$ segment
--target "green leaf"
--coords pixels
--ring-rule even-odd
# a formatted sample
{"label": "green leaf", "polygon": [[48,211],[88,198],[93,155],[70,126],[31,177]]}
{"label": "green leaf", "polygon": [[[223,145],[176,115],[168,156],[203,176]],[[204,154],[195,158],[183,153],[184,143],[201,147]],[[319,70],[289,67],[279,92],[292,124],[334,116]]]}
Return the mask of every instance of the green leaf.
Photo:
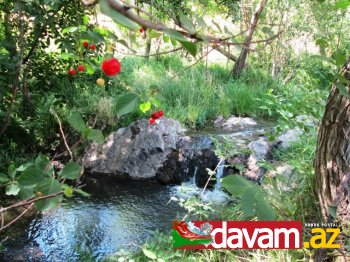
{"label": "green leaf", "polygon": [[84,15],[83,19],[83,23],[84,25],[88,25],[89,23],[89,19],[90,21],[89,16],[85,15]]}
{"label": "green leaf", "polygon": [[179,41],[187,41],[189,40],[182,35],[182,34],[175,30],[171,29],[166,29],[165,31],[164,29],[164,33],[171,37],[171,38],[175,39]]}
{"label": "green leaf", "polygon": [[194,57],[196,56],[197,52],[197,45],[191,42],[183,41],[179,41],[184,48]]}
{"label": "green leaf", "polygon": [[6,195],[11,195],[15,196],[19,193],[20,189],[17,182],[16,182],[9,184],[6,188]]}
{"label": "green leaf", "polygon": [[90,37],[90,39],[94,41],[95,44],[103,43],[105,42],[105,38],[101,33],[93,31],[88,31],[87,33]]}
{"label": "green leaf", "polygon": [[242,209],[244,217],[247,218],[254,216],[256,213],[256,201],[255,197],[256,189],[255,187],[250,187],[252,188],[247,189],[242,196],[241,200],[240,201],[240,205]]}
{"label": "green leaf", "polygon": [[274,211],[271,205],[268,203],[264,194],[260,188],[257,188],[255,195],[256,206],[257,216],[258,220],[266,220],[264,221],[271,220],[275,220],[276,216]]}
{"label": "green leaf", "polygon": [[69,186],[65,184],[64,185],[63,183],[62,188],[64,191],[64,195],[67,197],[72,197],[73,193],[74,192],[73,187]]}
{"label": "green leaf", "polygon": [[89,75],[91,75],[95,73],[95,68],[91,65],[88,63],[84,63],[85,69],[86,69],[86,73]]}
{"label": "green leaf", "polygon": [[78,30],[78,27],[74,26],[70,27],[68,27],[62,30],[62,34],[70,33],[74,32]]}
{"label": "green leaf", "polygon": [[19,196],[21,200],[25,200],[30,198],[34,196],[34,189],[32,188],[21,188],[19,194]]}
{"label": "green leaf", "polygon": [[75,129],[80,132],[83,132],[86,127],[86,126],[82,118],[79,113],[75,112],[72,112],[68,118],[69,119],[67,119],[70,125]]}
{"label": "green leaf", "polygon": [[0,183],[7,183],[9,181],[9,177],[5,174],[4,173],[0,173]]}
{"label": "green leaf", "polygon": [[120,97],[117,102],[116,109],[117,116],[120,117],[123,115],[130,113],[136,109],[138,107],[140,99],[139,96],[133,93],[127,93]]}
{"label": "green leaf", "polygon": [[346,62],[346,57],[347,59],[346,55],[340,52],[337,52],[335,55],[335,59],[336,65],[341,66],[343,66]]}
{"label": "green leaf", "polygon": [[60,177],[67,179],[69,179],[73,180],[78,178],[80,174],[81,169],[80,165],[74,162],[70,162],[65,165],[65,166],[59,173]]}
{"label": "green leaf", "polygon": [[89,197],[90,195],[90,194],[78,188],[79,189],[74,189],[74,192],[76,192],[85,197]]}
{"label": "green leaf", "polygon": [[[61,187],[60,183],[56,180],[55,179],[51,179],[43,182],[39,184],[36,188],[36,192],[40,192],[44,195],[47,195],[56,193],[61,191]],[[53,208],[59,205],[63,196],[59,195],[57,196],[37,201],[35,205],[40,211],[44,211],[48,209]]]}
{"label": "green leaf", "polygon": [[222,185],[230,194],[238,196],[242,195],[245,191],[253,187],[254,187],[254,185],[246,179],[244,177],[236,175],[232,175],[225,177],[222,181]]}
{"label": "green leaf", "polygon": [[33,188],[39,183],[40,183],[47,178],[46,174],[39,170],[34,166],[31,166],[21,173],[17,180],[21,188]]}
{"label": "green leaf", "polygon": [[166,44],[167,43],[171,40],[170,39],[168,36],[164,35],[163,36],[163,40]]}
{"label": "green leaf", "polygon": [[51,162],[47,157],[40,153],[39,154],[35,161],[35,166],[36,168],[44,173],[48,173],[53,167]]}
{"label": "green leaf", "polygon": [[11,164],[8,168],[8,176],[13,179],[14,177],[15,179],[16,173],[16,169],[14,164]]}
{"label": "green leaf", "polygon": [[338,89],[340,94],[348,98],[350,98],[350,95],[346,86],[343,84],[339,82],[335,83],[335,84]]}
{"label": "green leaf", "polygon": [[99,144],[103,144],[105,139],[102,133],[99,129],[92,129],[90,128],[88,133],[87,134],[87,139],[89,139]]}
{"label": "green leaf", "polygon": [[34,165],[34,164],[29,162],[27,163],[26,163],[17,168],[16,171],[21,172],[25,171],[27,168]]}
{"label": "green leaf", "polygon": [[139,107],[142,112],[145,113],[150,110],[152,105],[150,101],[148,101],[145,103],[140,104],[140,105]]}
{"label": "green leaf", "polygon": [[158,38],[162,36],[162,33],[152,30],[150,32],[149,30],[148,36],[150,39],[154,38]]}
{"label": "green leaf", "polygon": [[180,21],[183,26],[187,29],[189,33],[194,34],[195,32],[195,28],[193,23],[187,16],[183,15],[180,16]]}
{"label": "green leaf", "polygon": [[148,250],[144,248],[142,250],[145,256],[151,259],[157,259],[157,258],[156,254],[152,251]]}
{"label": "green leaf", "polygon": [[139,30],[140,26],[131,20],[113,9],[109,4],[107,0],[101,0],[99,1],[100,9],[101,13],[102,13],[110,17],[118,23],[130,29],[135,31]]}
{"label": "green leaf", "polygon": [[350,6],[350,1],[348,0],[338,0],[338,1],[335,5],[336,7],[341,9],[345,9]]}

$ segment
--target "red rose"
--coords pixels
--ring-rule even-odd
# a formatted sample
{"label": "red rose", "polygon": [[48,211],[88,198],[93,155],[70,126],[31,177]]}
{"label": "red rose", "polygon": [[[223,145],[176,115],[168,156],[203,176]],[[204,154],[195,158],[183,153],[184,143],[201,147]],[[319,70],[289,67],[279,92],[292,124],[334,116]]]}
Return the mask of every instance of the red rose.
{"label": "red rose", "polygon": [[76,74],[76,70],[72,68],[69,70],[69,74],[72,76],[74,76]]}
{"label": "red rose", "polygon": [[83,41],[82,44],[85,48],[87,48],[89,44],[87,41]]}
{"label": "red rose", "polygon": [[82,65],[78,65],[77,70],[81,72],[84,72],[85,71],[85,67]]}
{"label": "red rose", "polygon": [[93,51],[96,50],[96,46],[93,44],[92,43],[89,47],[89,49]]}
{"label": "red rose", "polygon": [[115,58],[111,58],[102,62],[101,68],[105,75],[111,77],[115,76],[120,73],[121,69],[121,63]]}
{"label": "red rose", "polygon": [[156,119],[152,118],[151,118],[149,119],[149,123],[153,125],[154,123],[155,125]]}

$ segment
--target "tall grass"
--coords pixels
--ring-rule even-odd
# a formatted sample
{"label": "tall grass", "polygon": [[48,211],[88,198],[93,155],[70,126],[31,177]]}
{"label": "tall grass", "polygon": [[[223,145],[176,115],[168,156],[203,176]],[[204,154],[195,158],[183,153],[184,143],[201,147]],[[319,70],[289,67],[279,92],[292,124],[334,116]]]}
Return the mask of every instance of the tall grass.
{"label": "tall grass", "polygon": [[161,60],[150,59],[146,64],[144,59],[132,58],[125,59],[123,62],[124,68],[124,73],[127,78],[127,84],[139,92],[145,92],[150,86],[155,85],[160,88],[159,96],[167,116],[178,120],[192,127],[203,127],[207,125],[208,121],[215,119],[218,115],[222,115],[226,117],[232,114],[240,116],[263,116],[263,112],[259,109],[260,103],[256,98],[262,98],[266,93],[268,78],[262,74],[256,77],[254,81],[248,81],[244,76],[238,80],[232,79],[228,70],[217,65],[206,68],[203,64],[188,68],[178,57],[168,57]]}

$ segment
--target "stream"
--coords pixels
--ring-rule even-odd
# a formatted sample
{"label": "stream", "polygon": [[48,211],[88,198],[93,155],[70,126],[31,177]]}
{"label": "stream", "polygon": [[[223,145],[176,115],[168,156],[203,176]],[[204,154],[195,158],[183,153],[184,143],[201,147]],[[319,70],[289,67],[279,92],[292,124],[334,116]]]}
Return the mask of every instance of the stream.
{"label": "stream", "polygon": [[[126,180],[118,180],[108,176],[90,183],[83,189],[92,195],[88,198],[76,194],[72,199],[64,200],[61,206],[43,214],[38,213],[22,219],[0,236],[0,242],[7,237],[0,251],[0,261],[38,261],[42,262],[53,261],[82,261],[87,258],[99,261],[121,249],[135,249],[145,241],[156,230],[170,232],[173,220],[182,219],[187,212],[174,201],[169,201],[172,197],[185,198],[194,195],[200,196],[204,202],[216,202],[223,203],[227,201],[227,195],[220,190],[221,184],[219,179],[223,176],[224,162],[216,169],[216,182],[213,188],[202,193],[202,189],[195,186],[197,166],[195,169],[192,179],[177,186],[167,186],[161,185],[154,181],[143,182]],[[217,131],[193,132],[187,135],[200,138],[197,146],[202,146],[211,142],[202,133],[211,134],[219,140],[224,136],[229,136],[239,144],[245,144],[256,139],[264,133],[260,125],[242,131],[230,132]]]}
{"label": "stream", "polygon": [[172,188],[168,186],[162,186],[155,182],[117,181],[110,179],[99,180],[99,186],[90,186],[84,190],[92,195],[89,198],[78,196],[63,202],[62,206],[43,214],[21,220],[5,233],[9,238],[4,245],[2,255],[0,252],[0,261],[68,261],[80,261],[83,256],[92,257],[99,262],[104,257],[117,251],[122,248],[126,249],[133,248],[143,243],[157,229],[165,232],[170,231],[173,219],[182,217],[186,212],[174,202],[167,203],[172,195]]}

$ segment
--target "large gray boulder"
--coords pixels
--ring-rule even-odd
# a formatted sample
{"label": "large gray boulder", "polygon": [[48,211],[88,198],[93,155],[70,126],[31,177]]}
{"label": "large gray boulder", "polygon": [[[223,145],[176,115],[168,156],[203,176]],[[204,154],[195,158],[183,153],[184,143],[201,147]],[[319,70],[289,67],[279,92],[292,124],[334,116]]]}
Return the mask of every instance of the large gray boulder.
{"label": "large gray boulder", "polygon": [[206,136],[185,136],[178,121],[162,117],[157,124],[153,125],[149,124],[147,120],[140,120],[133,123],[129,126],[118,130],[107,137],[105,143],[101,145],[93,143],[82,158],[82,164],[90,173],[97,174],[106,174],[113,175],[120,178],[127,178],[135,180],[142,180],[155,178],[159,181],[166,184],[179,184],[194,177],[197,185],[204,186],[208,178],[207,168],[214,169],[219,161],[212,148],[213,144],[210,138]]}
{"label": "large gray boulder", "polygon": [[121,177],[125,177],[139,180],[152,178],[156,177],[156,172],[163,164],[171,152],[176,149],[176,143],[183,130],[177,121],[163,117],[160,119],[158,124],[152,125],[145,119],[134,122],[129,126],[118,130],[110,134],[106,139],[104,144],[100,145],[93,143],[82,158],[82,165],[92,173],[111,174]]}

